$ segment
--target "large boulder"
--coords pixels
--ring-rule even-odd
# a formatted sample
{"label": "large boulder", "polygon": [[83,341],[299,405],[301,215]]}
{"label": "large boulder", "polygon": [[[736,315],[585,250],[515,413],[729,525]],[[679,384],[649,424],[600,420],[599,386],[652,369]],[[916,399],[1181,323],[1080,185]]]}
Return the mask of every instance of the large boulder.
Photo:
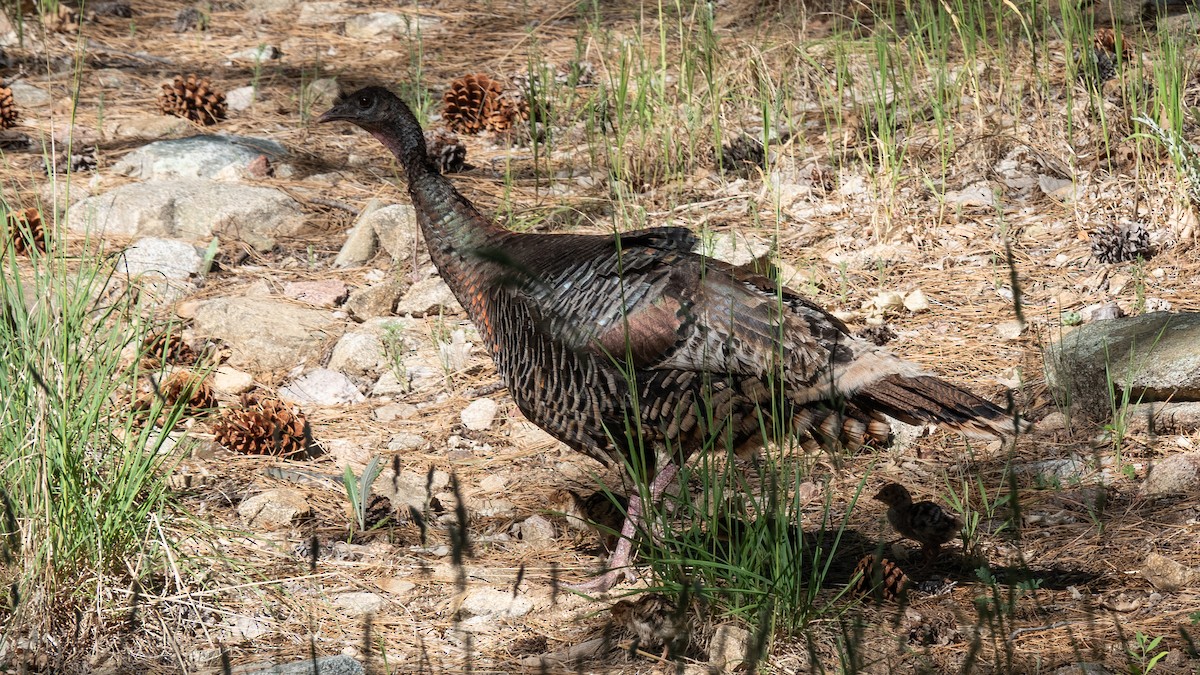
{"label": "large boulder", "polygon": [[1109,391],[1115,392],[1119,406],[1126,397],[1129,403],[1153,401],[1200,401],[1200,313],[1157,312],[1138,316],[1101,321],[1078,328],[1050,347],[1045,354],[1047,380],[1057,400],[1068,403],[1073,409],[1095,419],[1103,419],[1111,412],[1113,404]]}

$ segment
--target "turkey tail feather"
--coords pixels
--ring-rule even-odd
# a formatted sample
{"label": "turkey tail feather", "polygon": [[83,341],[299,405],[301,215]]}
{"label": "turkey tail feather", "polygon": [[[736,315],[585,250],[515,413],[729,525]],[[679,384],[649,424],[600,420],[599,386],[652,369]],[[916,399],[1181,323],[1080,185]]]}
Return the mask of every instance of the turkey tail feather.
{"label": "turkey tail feather", "polygon": [[879,411],[909,424],[936,423],[956,430],[970,437],[981,438],[1007,437],[1027,428],[1027,424],[1016,419],[1014,415],[990,402],[934,376],[910,376],[890,375],[860,390],[854,397],[862,407]]}

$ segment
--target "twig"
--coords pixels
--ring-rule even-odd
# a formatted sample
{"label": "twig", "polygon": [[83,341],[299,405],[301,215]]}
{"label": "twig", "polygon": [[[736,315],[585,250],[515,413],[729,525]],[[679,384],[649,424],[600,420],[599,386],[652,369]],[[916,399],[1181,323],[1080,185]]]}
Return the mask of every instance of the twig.
{"label": "twig", "polygon": [[1087,621],[1077,620],[1075,621],[1065,620],[1046,625],[1021,628],[1013,631],[1008,637],[1009,642],[1015,641],[1018,636],[1025,633],[1045,631],[1073,625],[1089,623]]}

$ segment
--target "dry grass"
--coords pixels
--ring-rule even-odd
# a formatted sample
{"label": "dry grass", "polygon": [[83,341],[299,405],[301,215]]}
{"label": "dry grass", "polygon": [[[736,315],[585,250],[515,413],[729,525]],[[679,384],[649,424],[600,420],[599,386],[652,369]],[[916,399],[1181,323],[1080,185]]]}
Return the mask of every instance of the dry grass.
{"label": "dry grass", "polygon": [[[861,132],[863,110],[848,100],[842,128],[830,128],[818,94],[833,70],[831,33],[862,7],[815,7],[778,21],[784,3],[718,3],[717,33],[726,48],[718,73],[729,89],[749,86],[756,72],[789,73],[793,140],[775,146],[771,180],[726,178],[701,161],[684,175],[652,175],[629,203],[610,196],[605,166],[593,164],[579,128],[565,129],[549,160],[535,168],[532,151],[467,137],[468,162],[479,168],[453,181],[484,213],[577,214],[543,221],[538,229],[604,231],[626,226],[674,224],[771,240],[817,302],[862,322],[861,305],[881,292],[922,290],[934,303],[930,312],[890,314],[895,351],[995,399],[1019,383],[1018,403],[1036,419],[1054,410],[1041,383],[1041,349],[1060,334],[1062,313],[1113,299],[1132,312],[1140,295],[1165,300],[1175,311],[1200,311],[1200,259],[1179,224],[1195,218],[1172,169],[1151,151],[1119,164],[1104,158],[1094,115],[1076,110],[1071,138],[1065,127],[1065,55],[1048,65],[1049,97],[1032,92],[1018,114],[987,71],[947,125],[958,142],[943,167],[935,125],[916,125],[893,175],[873,161],[878,149]],[[194,556],[137,595],[115,590],[95,602],[101,609],[64,667],[174,672],[219,667],[222,649],[233,666],[321,654],[351,653],[398,672],[512,671],[520,659],[593,639],[606,630],[606,606],[553,590],[552,580],[579,580],[598,564],[596,538],[575,533],[546,506],[556,490],[620,484],[620,477],[567,450],[524,421],[503,392],[498,423],[486,432],[466,432],[457,418],[475,388],[497,380],[489,358],[476,345],[467,368],[445,386],[405,396],[420,414],[383,424],[372,415],[379,402],[307,411],[315,437],[330,453],[311,463],[229,455],[218,449],[188,459],[182,471],[201,477],[179,497],[194,519],[165,534]],[[104,189],[124,182],[102,169],[141,143],[120,136],[119,127],[154,114],[159,81],[180,73],[199,72],[225,90],[250,84],[257,74],[249,65],[225,65],[225,55],[264,43],[281,46],[285,56],[259,72],[260,102],[215,127],[221,132],[273,137],[295,151],[299,176],[263,179],[307,204],[310,225],[305,236],[239,265],[214,275],[195,298],[234,294],[254,283],[331,277],[364,286],[368,270],[330,270],[352,214],[329,200],[360,208],[369,198],[403,202],[392,159],[365,135],[312,125],[300,88],[317,77],[394,84],[412,79],[408,40],[381,40],[366,46],[326,26],[296,26],[294,13],[258,13],[217,3],[206,32],[171,33],[175,3],[137,2],[133,21],[108,18],[85,26],[85,38],[36,34],[42,48],[7,50],[55,100],[47,109],[22,113],[31,148],[6,151],[0,174],[10,204],[40,201],[42,145],[65,140],[76,58],[83,62],[73,117],[76,144],[97,144]],[[995,572],[1003,599],[1029,574],[1040,586],[1021,595],[1000,625],[985,627],[981,653],[968,655],[981,601],[993,592],[956,554],[921,573],[958,582],[948,594],[916,601],[909,611],[870,607],[812,624],[812,643],[780,636],[767,670],[789,673],[811,649],[836,670],[838,638],[860,617],[864,668],[872,672],[953,672],[974,658],[981,673],[1009,660],[1009,672],[1046,672],[1077,659],[1126,668],[1125,641],[1137,633],[1162,637],[1171,654],[1155,672],[1195,672],[1182,631],[1190,631],[1200,598],[1194,589],[1158,594],[1137,572],[1151,550],[1190,564],[1200,563],[1200,502],[1195,495],[1167,503],[1142,501],[1135,491],[1149,464],[1200,440],[1191,436],[1127,437],[1119,466],[1070,486],[1021,485],[1021,539],[981,532],[981,552]],[[439,22],[423,34],[423,82],[437,101],[441,86],[465,72],[510,74],[526,66],[531,49],[555,65],[581,55],[605,78],[615,71],[617,38],[658,33],[645,7],[625,2],[548,13],[519,2],[466,3],[450,0],[420,13]],[[924,436],[907,447],[815,464],[814,475],[832,495],[835,515],[867,471],[873,484],[896,479],[940,500],[965,475],[999,493],[1010,465],[1077,454],[1111,462],[1113,450],[1084,429],[1022,439],[1015,449],[972,448],[946,433]],[[448,554],[455,499],[446,487],[437,496],[444,509],[425,532],[402,512],[391,526],[352,540],[339,474],[347,461],[357,470],[397,432],[419,433],[429,444],[398,457],[400,469],[422,475],[431,467],[458,477],[474,553],[458,568]],[[1160,244],[1139,290],[1128,265],[1098,265],[1080,234],[1103,223],[1103,214],[1136,210]],[[999,207],[957,206],[935,196],[996,177],[995,165],[1009,155],[1044,174],[1059,169],[1081,181],[1077,196],[1008,190]],[[235,509],[244,498],[278,486],[303,490],[313,512],[300,528],[248,534]],[[536,608],[523,616],[474,621],[460,609],[467,594],[482,587],[515,593]],[[1011,241],[1029,326],[1016,338],[1001,337],[997,327],[1013,319],[1004,242]],[[849,524],[865,543],[893,537],[875,504],[861,502]],[[608,653],[582,667],[585,672],[654,672],[654,660]],[[512,527],[531,514],[547,515],[560,532],[551,542],[518,540]],[[363,590],[383,598],[369,622],[336,605],[338,597]],[[755,109],[732,109],[721,115],[727,133],[756,125]],[[867,47],[850,45],[849,68],[862,83],[871,66]],[[1009,63],[1010,81],[1038,81],[1030,61]],[[811,183],[814,166],[836,177],[831,193]],[[310,173],[341,174],[336,187],[305,180]],[[238,260],[239,244],[224,241],[220,259]],[[544,175],[566,172],[589,180],[545,180]],[[120,620],[134,604],[141,615],[133,625]],[[352,15],[377,10],[361,2],[344,10]],[[600,31],[575,39],[597,15]],[[1133,143],[1114,132],[1115,145],[1132,153]],[[847,572],[862,551],[845,551]],[[451,317],[451,327],[470,327],[463,317]]]}

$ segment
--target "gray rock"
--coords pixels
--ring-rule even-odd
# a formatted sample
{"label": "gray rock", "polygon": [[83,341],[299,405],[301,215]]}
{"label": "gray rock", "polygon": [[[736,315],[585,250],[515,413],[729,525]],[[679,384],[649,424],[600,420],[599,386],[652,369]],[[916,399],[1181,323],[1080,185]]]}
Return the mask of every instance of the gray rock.
{"label": "gray rock", "polygon": [[389,451],[399,452],[422,449],[429,443],[421,436],[416,434],[406,432],[402,432],[394,435],[389,441],[387,446]]}
{"label": "gray rock", "polygon": [[[303,102],[314,115],[321,114],[332,106],[339,94],[339,87],[336,78],[321,78],[313,81],[304,88],[302,97]],[[307,3],[311,4],[334,4],[332,3]]]}
{"label": "gray rock", "polygon": [[140,115],[132,117],[115,119],[105,123],[104,128],[106,136],[119,140],[143,140],[156,139],[183,134],[192,131],[193,127],[189,121],[175,116],[153,115]]}
{"label": "gray rock", "polygon": [[522,541],[527,544],[544,544],[551,541],[555,538],[555,530],[553,524],[547,519],[540,515],[532,515],[514,526]]}
{"label": "gray rock", "polygon": [[1169,457],[1154,464],[1139,490],[1141,496],[1151,498],[1192,494],[1200,490],[1200,452],[1190,452]]}
{"label": "gray rock", "polygon": [[375,409],[374,414],[375,419],[382,422],[410,419],[416,415],[418,411],[415,405],[407,403],[394,403],[381,406]]}
{"label": "gray rock", "polygon": [[362,665],[350,656],[338,655],[339,656],[322,657],[315,660],[309,659],[278,665],[265,669],[247,673],[244,675],[364,675],[365,671]]}
{"label": "gray rock", "polygon": [[354,384],[344,374],[324,368],[319,368],[308,372],[299,378],[280,388],[279,395],[283,400],[301,405],[333,406],[358,403],[366,399]]}
{"label": "gray rock", "polygon": [[329,368],[354,377],[376,377],[390,366],[385,351],[384,345],[379,332],[368,329],[348,333],[342,336],[334,347],[328,363]]}
{"label": "gray rock", "polygon": [[[227,59],[232,62],[239,62],[251,64],[262,63],[278,59],[283,55],[281,50],[277,46],[262,44],[238,51],[228,55]],[[229,102],[227,93],[227,103]]]}
{"label": "gray rock", "polygon": [[1057,400],[1069,401],[1073,408],[1095,419],[1103,419],[1110,414],[1112,405],[1109,399],[1109,378],[1118,392],[1118,404],[1126,391],[1130,401],[1200,400],[1200,313],[1159,313],[1102,321],[1077,328],[1046,351],[1047,380]]}
{"label": "gray rock", "polygon": [[288,282],[284,285],[283,296],[319,307],[333,308],[339,305],[347,298],[349,289],[344,282],[332,279],[327,280]]}
{"label": "gray rock", "polygon": [[53,98],[51,94],[22,80],[18,80],[6,85],[11,90],[14,102],[19,109],[41,108],[53,104]]}
{"label": "gray rock", "polygon": [[709,645],[708,655],[709,659],[709,665],[720,670],[732,672],[736,666],[742,664],[750,651],[754,636],[746,629],[735,624],[723,624],[716,627]]}
{"label": "gray rock", "polygon": [[112,169],[115,174],[146,180],[158,180],[174,178],[212,178],[230,166],[242,171],[262,154],[274,163],[288,156],[286,148],[274,140],[240,136],[210,135],[198,135],[192,137],[154,142],[130,152],[114,165]]}
{"label": "gray rock", "polygon": [[407,371],[401,375],[390,369],[382,373],[371,389],[371,397],[400,396],[413,391],[412,373]]}
{"label": "gray rock", "polygon": [[281,529],[289,526],[298,519],[307,517],[312,513],[304,492],[288,488],[280,488],[265,491],[244,500],[238,507],[238,513],[248,526],[257,530],[272,530]]}
{"label": "gray rock", "polygon": [[460,607],[464,612],[477,617],[519,617],[529,613],[533,608],[533,601],[521,595],[514,596],[511,591],[488,588],[478,588],[468,592]]}
{"label": "gray rock", "polygon": [[214,370],[211,382],[214,389],[219,392],[230,395],[237,395],[251,390],[254,386],[254,377],[249,374],[227,365],[222,365]]}
{"label": "gray rock", "polygon": [[1099,663],[1085,662],[1081,662],[1061,667],[1054,671],[1054,675],[1111,675],[1111,671],[1103,665]]}
{"label": "gray rock", "polygon": [[440,22],[430,16],[412,17],[407,15],[389,12],[373,12],[369,14],[353,16],[346,21],[344,28],[347,37],[359,39],[367,39],[379,36],[394,37],[404,37],[417,31],[427,32],[440,26]]}
{"label": "gray rock", "polygon": [[340,594],[334,598],[333,603],[345,614],[351,616],[363,616],[379,612],[385,606],[385,599],[379,594],[368,592],[351,592]]}
{"label": "gray rock", "polygon": [[414,317],[436,316],[440,314],[459,314],[463,311],[450,289],[440,277],[432,277],[418,281],[411,286],[397,304],[395,311],[399,316],[410,315]]}
{"label": "gray rock", "polygon": [[460,418],[466,428],[477,431],[487,429],[492,425],[499,405],[491,399],[483,398],[474,401],[461,411]]}
{"label": "gray rock", "polygon": [[70,231],[99,236],[122,235],[127,236],[146,235],[207,242],[215,235],[240,240],[261,251],[270,250],[274,245],[273,237],[295,235],[304,224],[304,215],[299,203],[276,189],[194,179],[127,184],[77,202],[68,210],[67,221]]}
{"label": "gray rock", "polygon": [[1072,485],[1080,482],[1094,471],[1085,458],[1074,455],[1067,458],[1043,460],[1019,465],[1015,467],[1015,471],[1019,474],[1030,476],[1035,482],[1045,485]]}
{"label": "gray rock", "polygon": [[229,109],[235,111],[243,111],[248,109],[252,106],[256,99],[255,87],[251,86],[246,86],[230,90],[226,95],[226,102]]}
{"label": "gray rock", "polygon": [[203,259],[195,246],[187,242],[170,239],[148,237],[139,240],[124,251],[118,266],[118,271],[134,276],[146,274],[160,275],[168,279],[185,279],[200,272],[203,266]]}
{"label": "gray rock", "polygon": [[374,484],[374,489],[387,498],[402,512],[406,512],[405,506],[411,506],[419,510],[424,509],[428,500],[434,495],[449,486],[450,475],[442,470],[435,471],[430,482],[427,473],[419,473],[403,469],[398,476],[389,469],[385,469]]}
{"label": "gray rock", "polygon": [[244,0],[244,4],[247,10],[254,12],[268,14],[294,11],[299,0]]}
{"label": "gray rock", "polygon": [[1157,553],[1150,553],[1145,560],[1142,567],[1142,575],[1158,590],[1165,593],[1171,593],[1200,584],[1200,570],[1184,565],[1177,561]]}
{"label": "gray rock", "polygon": [[212,299],[196,306],[194,329],[198,336],[219,338],[228,343],[232,350],[229,365],[253,372],[286,371],[318,357],[322,345],[338,325],[323,311],[298,307],[291,303],[269,299],[233,297]]}
{"label": "gray rock", "polygon": [[346,308],[352,317],[359,321],[391,315],[405,289],[405,283],[395,278],[390,278],[362,289],[352,292],[346,303]]}
{"label": "gray rock", "polygon": [[363,265],[374,256],[378,248],[378,239],[374,227],[366,219],[368,215],[381,208],[381,201],[372,198],[366,205],[349,232],[347,240],[343,245],[333,263],[334,268],[356,267]]}
{"label": "gray rock", "polygon": [[406,204],[398,204],[383,207],[366,213],[359,221],[364,226],[369,226],[375,233],[382,247],[387,251],[394,261],[402,263],[413,259],[417,244],[418,227],[414,207]]}

